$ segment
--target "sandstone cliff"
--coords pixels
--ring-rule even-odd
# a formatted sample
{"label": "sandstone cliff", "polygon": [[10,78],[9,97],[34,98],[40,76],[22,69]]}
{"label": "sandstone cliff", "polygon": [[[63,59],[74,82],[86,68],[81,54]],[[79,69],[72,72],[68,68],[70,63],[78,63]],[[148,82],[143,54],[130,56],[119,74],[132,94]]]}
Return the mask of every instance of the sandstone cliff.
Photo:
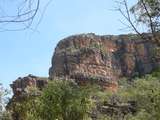
{"label": "sandstone cliff", "polygon": [[[118,36],[108,35],[101,36],[91,33],[88,34],[83,34],[71,36],[60,41],[55,49],[54,54],[52,60],[52,65],[49,71],[49,76],[50,80],[59,78],[66,79],[71,79],[75,80],[79,84],[84,84],[89,81],[91,82],[95,82],[105,88],[113,90],[116,90],[118,86],[117,82],[120,78],[125,77],[131,78],[135,76],[143,75],[150,72],[157,67],[160,66],[160,57],[154,55],[154,49],[157,47],[149,41],[145,41],[141,39],[136,35],[131,34],[127,35],[116,35]],[[46,83],[46,80],[35,76],[30,75],[23,78],[16,79],[11,86],[13,90],[14,96],[18,93],[24,93],[26,86],[36,86],[39,88],[43,87]]]}
{"label": "sandstone cliff", "polygon": [[[160,67],[160,57],[159,52],[156,56],[155,51],[156,45],[155,45],[149,41],[145,41],[141,39],[136,35],[125,35],[113,36],[111,35],[101,36],[92,33],[88,34],[83,34],[71,36],[60,41],[55,49],[54,54],[52,60],[52,65],[49,71],[49,80],[60,79],[71,79],[76,81],[80,85],[84,85],[89,82],[93,82],[98,84],[106,90],[116,91],[118,87],[118,83],[117,81],[123,77],[126,77],[130,79],[137,76],[144,75],[150,72],[157,67]],[[40,90],[45,87],[48,82],[48,78],[44,78],[31,75],[22,78],[21,77],[16,80],[10,85],[13,90],[13,96],[9,103],[7,107],[10,109],[10,106],[13,110],[13,114],[12,115],[15,120],[21,115],[14,111],[15,110],[14,103],[18,102],[29,95],[36,97],[41,94],[32,92],[28,92],[28,87],[34,87]],[[114,105],[116,104],[107,104],[104,106],[100,106],[102,113],[110,114],[110,111],[115,112],[120,111],[126,113],[135,113],[135,105],[136,105],[134,101],[131,101],[126,104]]]}
{"label": "sandstone cliff", "polygon": [[13,82],[10,86],[11,86],[13,92],[13,96],[12,99],[16,99],[15,98],[17,99],[22,96],[22,97],[26,95],[24,94],[28,94],[27,88],[30,87],[34,87],[40,90],[48,83],[47,78],[39,77],[35,76],[30,74],[30,75],[27,76],[22,78],[23,77],[20,77]]}
{"label": "sandstone cliff", "polygon": [[92,33],[88,34],[83,34],[71,36],[60,41],[57,46],[54,53],[52,60],[52,65],[49,71],[49,75],[50,79],[54,79],[58,77],[65,77],[69,78],[74,79],[82,84],[89,80],[94,81],[100,84],[104,85],[104,87],[110,87],[108,84],[113,84],[110,86],[115,88],[117,84],[116,81],[122,77],[126,77],[131,78],[135,76],[142,75],[149,73],[155,68],[160,65],[160,58],[155,56],[153,51],[156,46],[150,42],[142,40],[137,36],[132,34],[126,35],[121,35],[117,36],[107,35],[101,36]]}

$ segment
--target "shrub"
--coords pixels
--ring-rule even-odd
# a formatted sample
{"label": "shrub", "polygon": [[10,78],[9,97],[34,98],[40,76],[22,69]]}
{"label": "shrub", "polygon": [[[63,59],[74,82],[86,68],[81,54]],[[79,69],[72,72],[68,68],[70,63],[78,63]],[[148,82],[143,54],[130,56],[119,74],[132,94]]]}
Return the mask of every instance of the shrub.
{"label": "shrub", "polygon": [[62,120],[84,120],[89,119],[89,114],[91,110],[92,106],[92,102],[91,97],[88,91],[85,89],[79,87],[72,82],[66,81],[56,80],[52,82],[48,84],[48,85],[44,90],[42,95],[40,99],[41,103],[39,114],[42,119],[49,120],[57,120],[55,119]]}

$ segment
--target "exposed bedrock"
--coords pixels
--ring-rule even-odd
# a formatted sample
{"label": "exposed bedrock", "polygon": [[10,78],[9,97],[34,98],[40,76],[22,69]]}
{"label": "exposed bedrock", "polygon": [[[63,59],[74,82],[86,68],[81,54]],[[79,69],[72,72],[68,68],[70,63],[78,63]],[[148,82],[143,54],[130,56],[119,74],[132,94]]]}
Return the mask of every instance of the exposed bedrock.
{"label": "exposed bedrock", "polygon": [[103,86],[110,87],[114,89],[117,85],[117,80],[123,77],[131,78],[135,76],[142,75],[149,73],[154,69],[160,65],[160,58],[155,56],[153,52],[156,45],[152,44],[151,42],[142,40],[137,36],[132,34],[115,36],[109,35],[100,36],[92,33],[87,34],[83,34],[71,36],[60,41],[55,49],[54,54],[52,60],[52,65],[49,71],[49,75],[50,79],[54,79],[58,77],[65,77],[74,79],[82,84],[89,80],[93,80],[100,84],[103,84]]}

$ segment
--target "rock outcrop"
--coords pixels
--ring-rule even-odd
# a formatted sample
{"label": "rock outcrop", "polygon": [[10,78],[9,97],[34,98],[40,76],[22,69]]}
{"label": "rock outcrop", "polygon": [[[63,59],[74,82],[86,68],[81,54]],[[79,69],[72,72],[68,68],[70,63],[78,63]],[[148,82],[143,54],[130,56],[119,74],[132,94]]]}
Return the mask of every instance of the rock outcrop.
{"label": "rock outcrop", "polygon": [[83,34],[79,35],[71,36],[60,41],[57,46],[54,53],[52,60],[52,65],[49,71],[49,75],[50,79],[54,79],[58,77],[66,77],[71,79],[75,79],[78,83],[83,84],[89,80],[94,81],[100,84],[104,87],[115,90],[117,86],[117,80],[122,77],[126,77],[131,78],[135,76],[142,75],[149,73],[155,68],[160,65],[160,58],[155,56],[153,52],[156,45],[152,44],[151,42],[142,40],[137,36],[132,34],[126,35],[113,36],[109,35],[103,36],[99,36],[91,33],[89,34]]}
{"label": "rock outcrop", "polygon": [[[157,67],[160,67],[160,54],[155,54],[154,50],[158,47],[149,41],[145,41],[141,39],[136,35],[131,34],[127,35],[111,36],[113,35],[99,36],[91,33],[89,34],[83,34],[79,35],[71,36],[60,41],[57,46],[54,53],[52,60],[52,65],[49,71],[49,80],[60,79],[70,79],[76,81],[80,85],[84,85],[89,82],[91,83],[95,83],[99,85],[103,88],[112,91],[116,91],[118,87],[118,80],[122,78],[122,77],[126,77],[130,79],[136,76],[144,75],[151,72]],[[8,104],[8,108],[11,107],[13,112],[12,116],[14,120],[19,120],[21,115],[16,112],[16,108],[14,107],[14,103],[19,102],[25,98],[30,94],[27,88],[30,87],[34,87],[38,89],[38,90],[42,90],[48,82],[48,78],[44,78],[31,75],[26,76],[28,77],[19,78],[10,85],[13,90],[13,96]],[[118,115],[118,110],[124,113],[129,112],[133,113],[135,110],[135,104],[131,103],[123,104],[106,104],[105,106],[101,106],[101,112],[107,113],[114,112]],[[31,96],[37,97],[37,93],[32,94],[31,91]]]}
{"label": "rock outcrop", "polygon": [[[154,69],[160,66],[160,55],[156,56],[154,53],[156,45],[149,41],[145,41],[141,39],[136,35],[132,34],[115,36],[113,35],[107,35],[101,36],[91,33],[87,34],[83,34],[71,36],[60,41],[55,49],[54,54],[52,60],[52,65],[49,71],[49,76],[50,80],[59,78],[68,79],[74,79],[77,83],[82,85],[88,82],[93,82],[98,84],[107,89],[115,91],[118,86],[117,82],[120,78],[125,77],[131,78],[136,76],[143,75],[150,72]],[[11,86],[13,90],[13,95],[24,93],[26,86],[35,86],[41,89],[47,82],[42,78],[31,75],[23,78],[18,78]],[[149,34],[145,34],[146,36]]]}
{"label": "rock outcrop", "polygon": [[42,94],[39,92],[43,89],[48,82],[48,78],[40,77],[35,76],[30,74],[30,75],[27,76],[22,78],[23,77],[20,77],[17,79],[10,85],[12,89],[13,93],[13,95],[6,107],[7,109],[11,111],[12,119],[15,120],[21,120],[21,117],[23,117],[23,115],[19,113],[21,111],[17,112],[18,107],[17,109],[16,107],[17,105],[22,102],[29,97],[36,97]]}
{"label": "rock outcrop", "polygon": [[[60,41],[57,46],[54,53],[52,60],[52,65],[49,71],[49,79],[55,79],[60,78],[67,79],[71,79],[75,80],[78,84],[83,85],[88,82],[92,82],[96,83],[100,85],[104,88],[109,90],[116,91],[118,86],[117,82],[120,78],[125,77],[131,78],[137,76],[146,74],[151,72],[155,68],[160,66],[160,55],[156,56],[154,53],[156,46],[149,41],[145,41],[141,39],[136,35],[131,34],[127,35],[121,35],[117,36],[109,35],[100,36],[92,33],[87,34],[83,34],[71,36]],[[37,77],[30,74],[29,76],[15,80],[11,86],[13,90],[13,94],[15,95],[24,93],[26,88],[29,86],[35,86],[39,89],[43,88],[47,82],[46,78]],[[149,34],[145,34],[146,36]]]}
{"label": "rock outcrop", "polygon": [[20,97],[22,94],[22,97],[25,93],[26,95],[28,91],[27,90],[28,87],[34,87],[40,90],[48,83],[47,78],[38,77],[30,74],[30,75],[27,76],[22,78],[20,77],[16,80],[10,85],[12,89],[13,93],[14,96],[13,95],[13,99],[14,97],[16,98]]}

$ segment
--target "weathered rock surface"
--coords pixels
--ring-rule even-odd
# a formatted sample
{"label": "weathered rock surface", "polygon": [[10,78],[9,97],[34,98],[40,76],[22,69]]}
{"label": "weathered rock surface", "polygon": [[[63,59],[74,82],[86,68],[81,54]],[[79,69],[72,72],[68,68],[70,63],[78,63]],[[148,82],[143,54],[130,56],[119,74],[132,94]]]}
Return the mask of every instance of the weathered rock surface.
{"label": "weathered rock surface", "polygon": [[40,90],[46,85],[48,81],[47,82],[47,78],[38,77],[33,75],[29,75],[27,76],[22,78],[20,77],[16,80],[10,85],[12,89],[13,93],[14,96],[12,97],[19,97],[19,96],[27,93],[27,87],[34,87]]}
{"label": "weathered rock surface", "polygon": [[[145,41],[139,38],[138,36],[130,34],[131,35],[125,35],[113,36],[111,35],[101,36],[90,33],[91,34],[83,34],[79,35],[71,36],[60,41],[57,46],[54,53],[52,60],[52,65],[49,71],[49,79],[53,80],[62,78],[63,79],[71,79],[75,80],[78,84],[83,85],[89,82],[97,83],[105,89],[113,91],[116,91],[118,87],[118,83],[117,82],[120,78],[125,77],[132,78],[136,76],[143,75],[150,72],[157,67],[160,67],[160,55],[159,53],[155,55],[154,50],[155,52],[156,45],[148,41]],[[48,83],[47,78],[43,78],[31,75],[15,80],[11,86],[13,90],[13,96],[11,100],[8,105],[8,107],[14,107],[14,102],[17,102],[28,95],[27,87],[34,87],[40,90]],[[129,112],[135,112],[135,104],[131,103],[125,104],[107,104],[100,107],[101,112],[107,113],[114,112],[118,114],[119,111],[124,113]],[[13,110],[13,115],[14,120],[18,120],[20,115]]]}
{"label": "weathered rock surface", "polygon": [[57,77],[65,77],[74,79],[82,84],[89,80],[94,80],[105,87],[113,89],[116,89],[117,85],[116,81],[122,77],[126,77],[131,78],[138,75],[143,75],[151,72],[155,68],[160,65],[160,58],[154,57],[153,52],[156,46],[150,42],[142,40],[137,36],[132,34],[128,35],[113,36],[109,35],[103,36],[99,36],[91,33],[89,34],[83,34],[79,35],[71,36],[60,41],[57,46],[54,53],[52,60],[52,65],[49,71],[49,75],[50,79],[54,79]]}
{"label": "weathered rock surface", "polygon": [[7,105],[7,107],[6,108],[11,111],[12,119],[15,120],[21,120],[21,116],[22,117],[24,116],[22,115],[18,112],[17,111],[16,105],[18,105],[15,103],[19,103],[22,102],[29,97],[36,97],[40,95],[41,95],[39,91],[41,91],[45,86],[48,82],[48,78],[40,77],[35,76],[30,74],[30,75],[27,76],[22,78],[23,77],[20,77],[13,82],[10,86],[11,86],[13,92],[13,96],[12,97]]}

